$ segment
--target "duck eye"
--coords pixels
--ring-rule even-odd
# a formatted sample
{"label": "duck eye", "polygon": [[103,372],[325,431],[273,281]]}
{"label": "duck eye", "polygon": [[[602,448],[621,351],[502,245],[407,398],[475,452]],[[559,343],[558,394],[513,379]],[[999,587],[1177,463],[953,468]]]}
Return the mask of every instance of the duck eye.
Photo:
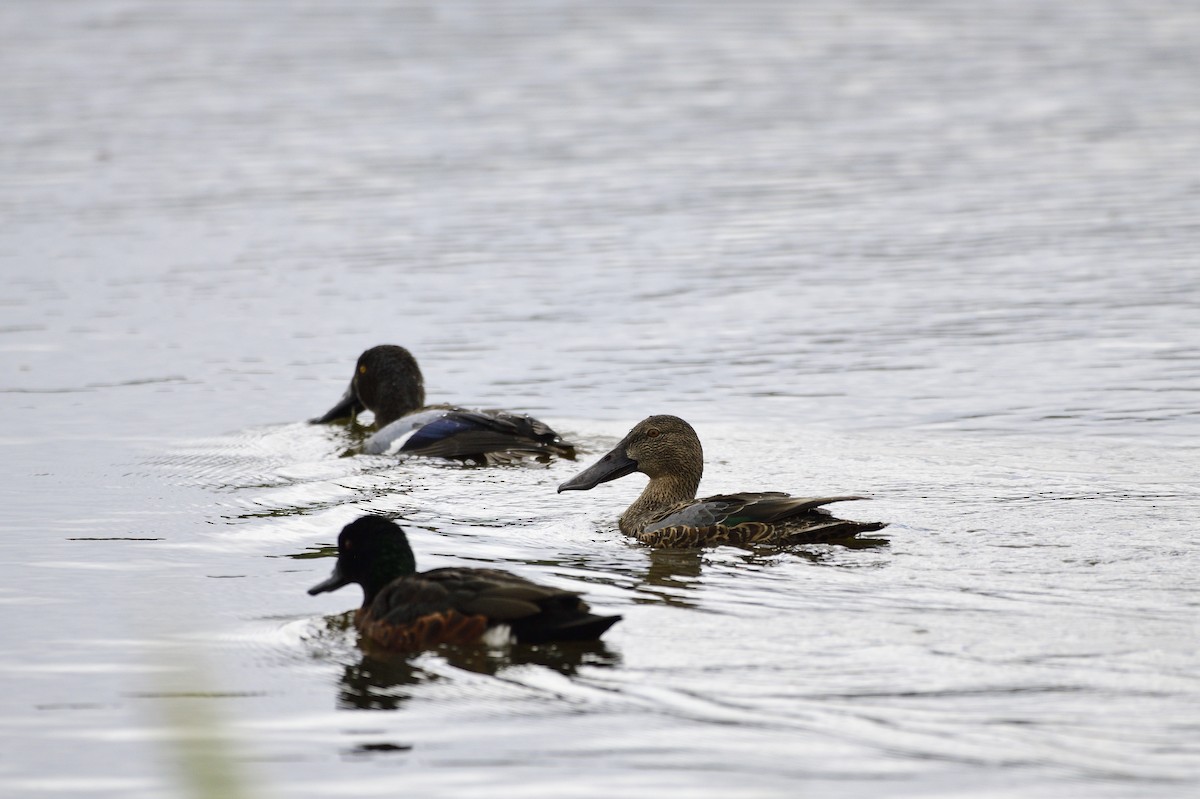
{"label": "duck eye", "polygon": [[660,431],[656,429],[652,429],[647,432],[647,437],[651,438],[655,438],[660,435]]}
{"label": "duck eye", "polygon": [[360,374],[366,374],[367,372],[367,368],[365,365],[361,365],[358,370]]}

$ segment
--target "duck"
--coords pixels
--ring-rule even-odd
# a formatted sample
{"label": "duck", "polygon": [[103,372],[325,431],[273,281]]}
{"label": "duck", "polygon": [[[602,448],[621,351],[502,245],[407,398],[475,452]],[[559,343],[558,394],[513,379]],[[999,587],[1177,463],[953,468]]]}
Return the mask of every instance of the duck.
{"label": "duck", "polygon": [[476,461],[489,464],[506,462],[528,456],[543,458],[551,456],[574,459],[576,448],[544,423],[530,416],[499,410],[470,410],[448,405],[426,406],[423,376],[414,356],[403,346],[385,344],[369,348],[359,356],[350,385],[340,400],[322,416],[309,420],[312,424],[325,424],[345,419],[354,420],[362,410],[374,412],[376,432],[363,443],[360,451],[366,454],[383,454],[396,451],[402,454]]}
{"label": "duck", "polygon": [[608,453],[579,474],[558,486],[558,492],[588,489],[639,471],[651,478],[640,496],[619,516],[619,531],[651,546],[675,548],[690,548],[726,544],[740,546],[755,544],[809,544],[845,540],[862,533],[883,529],[887,523],[850,521],[836,518],[821,506],[833,503],[868,498],[854,495],[815,497],[798,497],[780,492],[746,492],[695,498],[703,472],[703,451],[698,435],[687,421],[672,415],[653,415],[640,422]]}
{"label": "duck", "polygon": [[442,644],[461,645],[479,643],[502,645],[596,640],[622,617],[594,615],[577,592],[541,585],[505,571],[495,569],[451,567],[417,573],[415,558],[404,530],[392,520],[378,515],[365,515],[344,526],[338,537],[338,557],[330,577],[307,590],[309,595],[319,595],[357,582],[363,589],[363,602],[354,615],[355,626],[370,642],[386,650],[407,652],[432,648]]}

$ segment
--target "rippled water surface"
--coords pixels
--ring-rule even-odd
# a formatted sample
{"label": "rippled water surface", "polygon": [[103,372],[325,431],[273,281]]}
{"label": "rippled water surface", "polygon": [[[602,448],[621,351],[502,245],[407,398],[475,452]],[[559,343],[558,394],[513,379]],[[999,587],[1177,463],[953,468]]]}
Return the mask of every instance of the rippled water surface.
{"label": "rippled water surface", "polygon": [[[1200,408],[1200,10],[1181,3],[901,2],[593,3],[187,2],[16,0],[0,6],[0,376],[3,515],[0,519],[0,792],[17,796],[181,796],[216,774],[212,795],[315,796],[1192,796],[1200,784]],[[362,650],[348,624],[355,590],[309,598],[304,589],[326,576],[338,529],[367,510],[402,516],[423,567],[484,563],[585,592],[596,609],[625,616],[600,645],[435,651],[403,659]],[[641,489],[641,476],[558,497],[553,490],[650,412],[689,418],[705,442],[707,493],[750,489],[871,494],[843,515],[890,521],[879,546],[673,552],[641,548],[616,531],[616,517]],[[360,350],[383,341],[407,345],[422,362],[431,400],[531,411],[583,445],[582,461],[484,469],[380,457],[342,457],[349,431],[303,424],[340,396]]]}

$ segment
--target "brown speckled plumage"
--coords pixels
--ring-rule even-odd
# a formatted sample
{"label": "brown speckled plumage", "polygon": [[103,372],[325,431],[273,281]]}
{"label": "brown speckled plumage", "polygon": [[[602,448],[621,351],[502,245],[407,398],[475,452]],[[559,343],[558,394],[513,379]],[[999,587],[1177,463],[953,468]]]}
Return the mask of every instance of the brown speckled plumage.
{"label": "brown speckled plumage", "polygon": [[682,549],[726,544],[737,546],[760,544],[805,544],[834,542],[855,536],[859,533],[881,529],[884,523],[865,523],[835,519],[829,516],[829,521],[818,521],[808,526],[796,525],[789,529],[773,524],[761,522],[744,522],[733,526],[715,525],[700,527],[672,526],[637,532],[635,536],[639,542],[652,546]]}
{"label": "brown speckled plumage", "polygon": [[560,486],[559,490],[584,490],[639,470],[651,479],[641,494],[618,519],[621,531],[651,546],[682,548],[726,544],[736,545],[821,543],[848,539],[858,534],[882,529],[886,523],[841,520],[820,506],[834,502],[863,499],[858,496],[796,497],[778,492],[748,492],[695,499],[703,470],[703,450],[694,429],[685,421],[675,416],[652,416],[640,423],[611,451],[590,467]]}
{"label": "brown speckled plumage", "polygon": [[416,651],[445,644],[458,645],[474,643],[484,634],[488,626],[488,618],[482,614],[465,615],[455,610],[450,610],[423,615],[408,624],[396,624],[373,617],[367,608],[359,608],[355,613],[355,626],[364,635],[377,645],[392,651]]}

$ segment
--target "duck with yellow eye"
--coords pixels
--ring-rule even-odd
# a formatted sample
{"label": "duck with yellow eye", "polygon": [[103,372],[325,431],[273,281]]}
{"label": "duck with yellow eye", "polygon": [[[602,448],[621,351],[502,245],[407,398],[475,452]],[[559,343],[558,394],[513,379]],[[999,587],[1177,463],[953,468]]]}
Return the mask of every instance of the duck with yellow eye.
{"label": "duck with yellow eye", "polygon": [[316,425],[347,419],[354,420],[362,410],[374,412],[376,432],[363,443],[361,451],[367,454],[396,453],[491,463],[506,462],[524,457],[546,458],[553,456],[574,459],[575,449],[546,424],[530,416],[497,410],[469,410],[448,405],[426,406],[423,377],[415,359],[406,348],[395,345],[379,345],[366,350],[358,359],[350,385],[339,402],[323,415],[310,421]]}
{"label": "duck with yellow eye", "polygon": [[834,542],[884,528],[887,523],[850,521],[836,518],[821,506],[835,502],[864,499],[860,496],[795,497],[781,492],[736,493],[696,499],[696,494],[703,472],[703,450],[694,428],[680,417],[659,414],[646,419],[634,427],[608,454],[573,478],[561,484],[557,491],[588,490],[600,484],[640,471],[651,479],[641,494],[619,518],[619,529],[646,544],[663,547],[684,548],[724,544],[800,544]]}

